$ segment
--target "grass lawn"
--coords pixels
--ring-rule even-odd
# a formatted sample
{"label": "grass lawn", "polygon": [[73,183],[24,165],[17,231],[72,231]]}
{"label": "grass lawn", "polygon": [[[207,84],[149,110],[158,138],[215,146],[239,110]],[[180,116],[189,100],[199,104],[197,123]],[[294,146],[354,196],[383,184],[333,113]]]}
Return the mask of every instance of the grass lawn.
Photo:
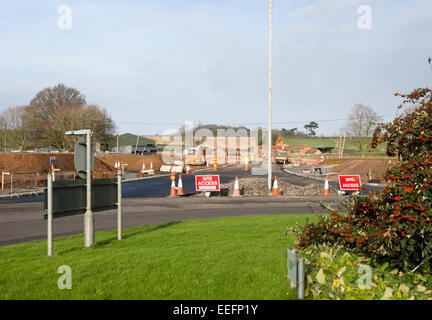
{"label": "grass lawn", "polygon": [[[123,230],[124,240],[118,242],[115,229],[96,233],[96,246],[92,248],[83,248],[83,235],[74,236],[54,239],[54,256],[46,257],[46,241],[31,242],[22,244],[0,247],[0,299],[201,299],[296,299],[295,290],[289,289],[289,282],[286,276],[286,249],[293,246],[294,236],[284,236],[283,231],[297,222],[316,221],[316,215],[273,215],[267,216],[235,217],[177,222],[159,225],[132,227]],[[61,265],[69,265],[72,271],[72,289],[58,290],[57,281],[61,275],[56,272]]]}
{"label": "grass lawn", "polygon": [[[283,140],[284,144],[288,145],[288,147],[294,145],[306,145],[310,147],[336,147],[337,142],[339,138],[321,137],[305,137],[303,138],[284,138]],[[344,148],[349,149],[355,151],[356,155],[360,153],[357,145],[355,139],[351,139],[347,138],[345,142]],[[385,145],[378,145],[377,149],[369,149],[367,153],[372,155],[379,154],[385,155],[386,148]],[[337,149],[333,149],[333,153],[338,153]]]}

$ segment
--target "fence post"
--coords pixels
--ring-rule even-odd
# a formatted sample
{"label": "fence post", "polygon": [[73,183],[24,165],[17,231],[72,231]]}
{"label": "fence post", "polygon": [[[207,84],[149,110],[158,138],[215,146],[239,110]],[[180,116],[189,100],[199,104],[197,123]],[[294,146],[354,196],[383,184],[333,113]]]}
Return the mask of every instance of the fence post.
{"label": "fence post", "polygon": [[298,299],[304,299],[304,293],[305,289],[304,284],[304,258],[298,258],[298,267],[297,278],[298,276],[297,283],[297,295]]}
{"label": "fence post", "polygon": [[53,197],[53,189],[52,184],[53,180],[51,172],[48,173],[47,182],[47,232],[48,256],[52,256],[53,247],[52,240],[53,236],[52,233],[53,229],[52,224],[53,215],[52,217]]}
{"label": "fence post", "polygon": [[122,196],[122,174],[121,170],[118,170],[117,173],[117,212],[118,236],[118,240],[121,240],[122,238],[122,206],[121,202]]}

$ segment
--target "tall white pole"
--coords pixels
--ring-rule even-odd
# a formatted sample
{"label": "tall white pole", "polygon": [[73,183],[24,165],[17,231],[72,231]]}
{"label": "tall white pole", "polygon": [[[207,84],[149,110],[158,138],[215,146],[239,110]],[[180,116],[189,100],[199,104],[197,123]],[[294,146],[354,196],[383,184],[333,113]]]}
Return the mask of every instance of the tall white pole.
{"label": "tall white pole", "polygon": [[272,28],[273,6],[273,2],[274,1],[270,0],[270,32],[269,37],[270,41],[269,46],[270,47],[269,54],[269,116],[268,137],[268,189],[271,190],[272,186]]}
{"label": "tall white pole", "polygon": [[121,240],[122,238],[122,189],[122,171],[118,169],[117,174],[117,228],[118,240]]}
{"label": "tall white pole", "polygon": [[53,215],[52,213],[53,209],[53,191],[52,182],[53,184],[52,172],[48,172],[47,183],[47,242],[48,256],[52,256],[53,250],[53,223],[52,225]]}
{"label": "tall white pole", "polygon": [[87,184],[86,191],[87,189],[86,195],[87,193],[86,200],[86,211],[84,215],[84,247],[90,247],[94,245],[94,231],[95,233],[94,224],[94,214],[91,208],[91,130],[86,136],[86,179]]}

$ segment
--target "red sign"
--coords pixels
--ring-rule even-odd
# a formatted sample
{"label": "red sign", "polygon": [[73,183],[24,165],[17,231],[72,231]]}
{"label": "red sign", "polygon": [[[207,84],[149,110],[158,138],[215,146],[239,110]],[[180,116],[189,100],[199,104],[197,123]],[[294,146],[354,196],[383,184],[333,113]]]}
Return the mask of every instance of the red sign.
{"label": "red sign", "polygon": [[197,192],[202,191],[206,192],[215,191],[220,191],[220,179],[219,175],[198,175],[196,176],[195,177],[195,182],[196,190]]}
{"label": "red sign", "polygon": [[339,180],[340,190],[358,190],[361,186],[360,176],[358,175],[340,175],[338,176]]}

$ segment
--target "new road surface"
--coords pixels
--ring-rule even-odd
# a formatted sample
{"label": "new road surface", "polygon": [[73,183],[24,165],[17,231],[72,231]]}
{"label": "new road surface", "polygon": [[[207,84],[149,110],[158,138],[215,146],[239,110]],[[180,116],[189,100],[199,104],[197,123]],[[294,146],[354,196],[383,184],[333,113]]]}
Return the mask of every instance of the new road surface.
{"label": "new road surface", "polygon": [[[168,196],[170,191],[171,181],[168,174],[163,176],[156,176],[129,182],[124,182],[122,186],[122,198],[139,198],[162,197]],[[220,174],[221,183],[234,183],[235,177],[250,177],[252,168],[251,166],[247,172],[241,166],[229,166],[224,168],[219,168],[216,173],[211,169],[201,170],[195,174]],[[314,183],[320,183],[315,179],[297,175],[285,171],[279,166],[274,164],[273,173],[278,179],[297,186],[305,186]],[[36,195],[19,197],[12,198],[8,197],[0,198],[0,206],[3,204],[13,203],[36,202],[43,202],[43,194]],[[187,175],[183,173],[182,178],[183,186],[185,194],[190,194],[195,192],[195,175],[191,174]],[[338,188],[338,181],[329,181],[331,187]],[[365,192],[378,188],[373,186],[365,186]]]}
{"label": "new road surface", "polygon": [[[122,223],[124,227],[148,224],[157,224],[194,219],[206,219],[219,217],[234,216],[280,214],[307,213],[323,213],[319,202],[323,201],[339,208],[345,197],[341,196],[277,197],[214,197],[210,198],[202,197],[167,198],[170,187],[170,176],[164,176],[124,183],[122,207],[123,215]],[[18,199],[4,199],[0,201],[0,245],[6,245],[29,241],[46,239],[47,229],[47,222],[43,218],[43,196]],[[54,219],[54,237],[83,233],[83,214]],[[117,214],[116,210],[95,213],[95,230],[116,229]],[[233,166],[217,170],[222,183],[234,182],[236,176],[242,177],[250,176],[250,172]],[[274,172],[280,179],[296,185],[302,186],[318,182],[316,180],[299,176],[284,172],[278,167],[274,167]],[[190,175],[182,175],[185,193],[194,193],[194,174]],[[212,169],[206,172],[213,174]],[[206,170],[198,173],[205,174]]]}

